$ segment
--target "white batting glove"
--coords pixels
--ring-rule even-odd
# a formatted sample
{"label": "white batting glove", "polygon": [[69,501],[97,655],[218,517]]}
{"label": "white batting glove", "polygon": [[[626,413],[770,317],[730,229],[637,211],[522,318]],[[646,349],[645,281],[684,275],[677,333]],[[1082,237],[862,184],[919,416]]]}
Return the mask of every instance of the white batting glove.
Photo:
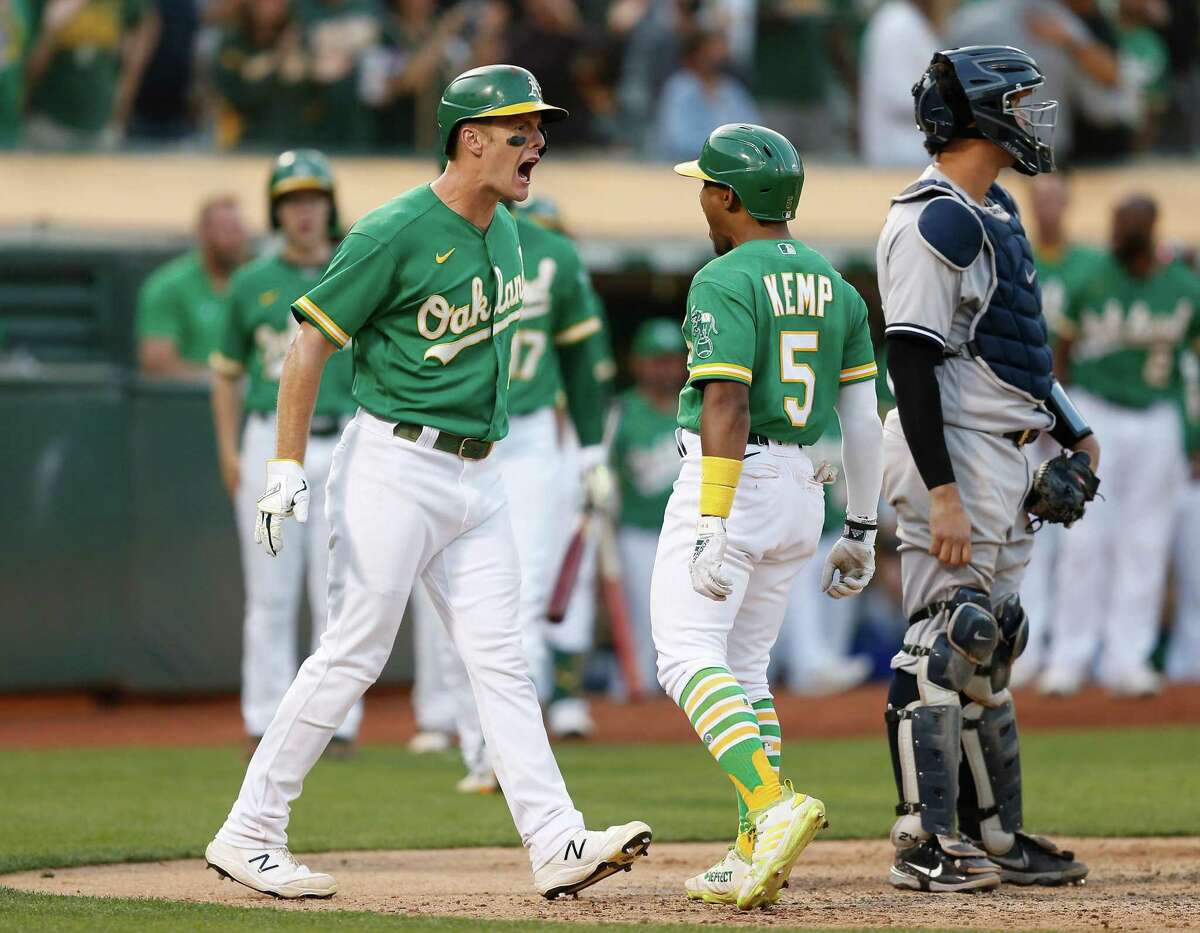
{"label": "white batting glove", "polygon": [[295,460],[285,459],[274,459],[267,462],[267,491],[257,500],[258,514],[254,538],[256,543],[262,545],[271,556],[277,556],[283,548],[283,519],[294,516],[298,522],[305,523],[307,519],[310,493],[303,466]]}
{"label": "white batting glove", "polygon": [[616,508],[616,486],[608,461],[608,451],[603,445],[597,444],[581,448],[579,455],[579,463],[585,498],[585,510],[613,514]]}
{"label": "white batting glove", "polygon": [[[875,549],[876,527],[875,521],[848,517],[843,535],[832,547],[823,568],[821,588],[830,598],[839,599],[856,595],[864,589],[873,577],[875,566]],[[838,578],[835,583],[835,571]]]}
{"label": "white batting glove", "polygon": [[723,560],[725,555],[727,540],[725,519],[715,516],[701,516],[698,523],[696,540],[690,562],[690,572],[693,588],[699,594],[715,601],[724,601],[732,591],[732,582],[723,572]]}

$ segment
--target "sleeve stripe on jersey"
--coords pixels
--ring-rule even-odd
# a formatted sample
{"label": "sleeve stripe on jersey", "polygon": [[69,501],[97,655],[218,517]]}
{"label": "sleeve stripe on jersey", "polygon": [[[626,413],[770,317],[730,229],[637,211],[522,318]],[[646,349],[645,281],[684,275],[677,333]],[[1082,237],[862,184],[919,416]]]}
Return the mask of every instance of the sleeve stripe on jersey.
{"label": "sleeve stripe on jersey", "polygon": [[711,363],[695,365],[690,370],[689,381],[713,378],[724,378],[743,382],[747,384],[752,384],[752,371],[745,367],[731,363]]}
{"label": "sleeve stripe on jersey", "polygon": [[840,375],[839,382],[844,383],[878,375],[878,369],[876,364],[873,362],[868,364],[841,370]]}
{"label": "sleeve stripe on jersey", "polygon": [[223,376],[236,377],[240,376],[244,372],[244,368],[243,364],[217,351],[213,351],[210,355],[208,361],[209,367],[215,372]]}
{"label": "sleeve stripe on jersey", "polygon": [[299,309],[336,344],[340,347],[344,346],[351,338],[341,328],[310,299],[306,296],[302,296],[293,303]]}
{"label": "sleeve stripe on jersey", "polygon": [[557,333],[553,341],[556,346],[566,346],[579,342],[600,331],[602,326],[599,316],[594,316],[577,323]]}
{"label": "sleeve stripe on jersey", "polygon": [[945,347],[946,341],[942,335],[933,329],[916,324],[903,322],[886,325],[885,330],[885,335],[890,336],[894,334],[908,334],[925,338],[937,343],[941,347]]}

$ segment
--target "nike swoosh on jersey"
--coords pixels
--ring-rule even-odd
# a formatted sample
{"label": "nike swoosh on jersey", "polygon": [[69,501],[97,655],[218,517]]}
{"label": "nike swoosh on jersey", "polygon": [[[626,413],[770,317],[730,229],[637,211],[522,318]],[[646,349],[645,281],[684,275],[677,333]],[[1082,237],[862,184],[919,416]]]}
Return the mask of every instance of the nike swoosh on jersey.
{"label": "nike swoosh on jersey", "polygon": [[442,264],[448,260],[455,250],[457,248],[452,248],[444,254],[435,254],[435,260],[438,264]]}

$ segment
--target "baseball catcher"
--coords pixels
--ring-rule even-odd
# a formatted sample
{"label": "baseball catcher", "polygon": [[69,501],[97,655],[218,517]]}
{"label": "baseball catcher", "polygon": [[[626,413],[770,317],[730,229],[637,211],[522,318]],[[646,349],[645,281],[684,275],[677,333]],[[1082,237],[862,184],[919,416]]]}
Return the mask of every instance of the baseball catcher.
{"label": "baseball catcher", "polygon": [[[933,892],[991,889],[1003,882],[1054,885],[1082,880],[1088,868],[1051,842],[1024,832],[1017,720],[1008,686],[1011,668],[1027,642],[1027,618],[1017,595],[1032,546],[1032,529],[1042,522],[1074,523],[1096,493],[1100,445],[1055,378],[1032,252],[1014,200],[995,180],[1009,166],[1028,176],[1054,170],[1051,140],[1057,104],[1036,100],[1044,76],[1030,55],[1010,47],[970,47],[938,52],[913,89],[916,120],[935,162],[894,200],[878,244],[878,267],[891,374],[898,405],[884,424],[885,495],[897,511],[904,607],[910,624],[892,666],[894,673],[885,717],[900,804],[891,837],[897,851],[889,881],[895,886]],[[1069,451],[1032,472],[1023,447],[1043,431]]]}

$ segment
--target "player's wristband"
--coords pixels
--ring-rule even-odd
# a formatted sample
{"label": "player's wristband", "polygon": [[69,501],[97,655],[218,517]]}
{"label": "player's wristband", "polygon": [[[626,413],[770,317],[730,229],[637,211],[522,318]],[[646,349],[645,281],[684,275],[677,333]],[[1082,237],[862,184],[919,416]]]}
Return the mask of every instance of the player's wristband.
{"label": "player's wristband", "polygon": [[873,547],[875,546],[878,526],[875,520],[851,516],[847,516],[845,523],[842,537]]}
{"label": "player's wristband", "polygon": [[712,456],[701,456],[700,515],[710,515],[725,518],[729,516],[743,464],[742,460]]}

